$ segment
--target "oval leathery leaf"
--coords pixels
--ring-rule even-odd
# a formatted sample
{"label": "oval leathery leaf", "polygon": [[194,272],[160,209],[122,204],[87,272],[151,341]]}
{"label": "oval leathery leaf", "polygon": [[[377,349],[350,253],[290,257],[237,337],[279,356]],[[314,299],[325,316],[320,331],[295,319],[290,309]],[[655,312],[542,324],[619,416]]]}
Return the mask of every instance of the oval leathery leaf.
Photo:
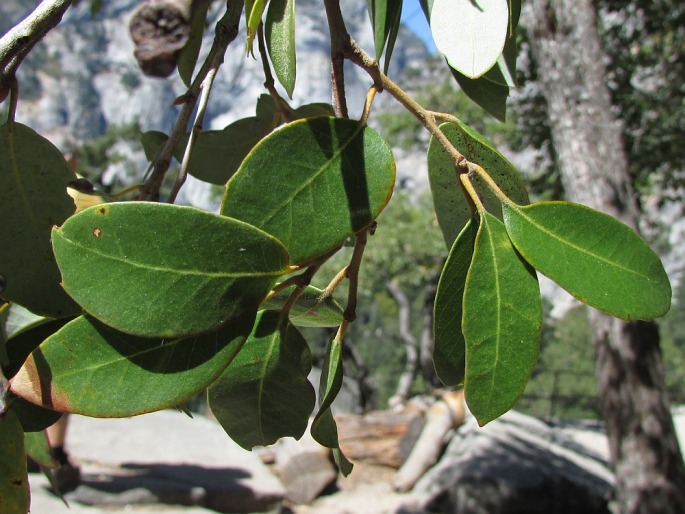
{"label": "oval leathery leaf", "polygon": [[565,202],[542,202],[524,207],[512,204],[504,204],[504,219],[510,238],[523,257],[534,267],[554,281],[584,303],[625,320],[635,319],[648,320],[662,316],[670,309],[672,291],[669,280],[660,258],[631,228],[610,216],[582,205]]}
{"label": "oval leathery leaf", "polygon": [[442,271],[438,285],[434,306],[434,325],[433,332],[434,336],[433,363],[438,377],[444,385],[455,386],[463,382],[465,370],[465,342],[462,330],[463,295],[467,276],[473,254],[477,225],[469,221],[455,241],[451,249]]}
{"label": "oval leathery leaf", "polygon": [[290,436],[300,438],[307,427],[309,417],[314,407],[315,399],[314,390],[307,378],[312,366],[311,353],[304,338],[297,329],[276,311],[260,311],[253,328],[243,348],[223,373],[208,389],[209,405],[216,418],[230,437],[237,443],[247,449],[260,445],[274,444],[279,438]]}
{"label": "oval leathery leaf", "polygon": [[19,123],[0,125],[0,189],[2,196],[0,209],[0,297],[22,305],[37,314],[53,317],[58,317],[79,312],[79,308],[60,286],[60,273],[55,261],[50,243],[50,233],[53,226],[64,222],[75,210],[74,202],[67,193],[67,184],[78,179],[60,152],[54,145],[31,129]]}
{"label": "oval leathery leaf", "polygon": [[473,258],[467,277],[464,292],[462,324],[466,346],[464,387],[466,400],[472,412],[481,426],[498,417],[510,409],[523,392],[538,359],[542,321],[542,310],[539,287],[535,272],[518,254],[509,240],[503,223],[493,215],[483,211],[475,243]]}
{"label": "oval leathery leaf", "polygon": [[146,202],[125,202],[92,207],[72,217],[61,228],[53,230],[53,246],[63,277],[63,286],[88,313],[114,328],[134,335],[173,338],[210,331],[229,320],[256,309],[281,274],[287,272],[287,253],[280,242],[262,231],[243,222],[189,207]]}
{"label": "oval leathery leaf", "polygon": [[12,381],[11,388],[15,394],[36,404],[59,411],[76,413],[96,417],[126,417],[159,410],[177,405],[200,392],[218,377],[241,348],[252,327],[254,314],[249,314],[227,323],[216,332],[176,339],[143,338],[122,333],[88,316],[81,316],[44,341],[29,357]]}
{"label": "oval leathery leaf", "polygon": [[390,148],[376,131],[354,120],[329,117],[316,117],[297,121],[279,128],[257,144],[228,183],[221,210],[222,214],[242,220],[264,230],[283,242],[289,252],[292,264],[302,264],[341,246],[349,236],[368,226],[381,212],[389,200],[393,190],[395,178],[395,165]]}

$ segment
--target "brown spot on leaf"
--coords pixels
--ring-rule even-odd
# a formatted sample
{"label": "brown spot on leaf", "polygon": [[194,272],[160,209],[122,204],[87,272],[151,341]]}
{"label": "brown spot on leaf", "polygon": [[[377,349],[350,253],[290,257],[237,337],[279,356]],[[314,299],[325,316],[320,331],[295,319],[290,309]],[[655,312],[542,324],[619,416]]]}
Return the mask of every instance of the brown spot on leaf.
{"label": "brown spot on leaf", "polygon": [[23,484],[23,480],[15,478],[11,480],[11,483],[16,486],[22,486]]}
{"label": "brown spot on leaf", "polygon": [[98,209],[97,208],[97,213],[103,215],[107,213],[107,209],[106,207],[102,207]]}
{"label": "brown spot on leaf", "polygon": [[40,348],[37,348],[26,361],[22,367],[10,381],[10,390],[15,394],[34,404],[60,412],[74,412],[71,404],[64,391],[53,383],[53,376],[51,367]]}
{"label": "brown spot on leaf", "polygon": [[99,238],[101,235],[102,231],[100,228],[96,227],[93,230],[93,235],[97,238]]}

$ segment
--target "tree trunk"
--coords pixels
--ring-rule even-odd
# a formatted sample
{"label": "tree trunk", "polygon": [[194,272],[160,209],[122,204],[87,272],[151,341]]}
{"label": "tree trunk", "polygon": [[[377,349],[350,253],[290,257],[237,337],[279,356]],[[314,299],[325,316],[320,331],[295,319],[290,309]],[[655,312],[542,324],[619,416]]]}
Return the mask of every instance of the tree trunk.
{"label": "tree trunk", "polygon": [[[621,136],[621,126],[612,114],[610,96],[606,84],[595,10],[591,0],[532,0],[527,11],[531,47],[540,71],[539,83],[548,105],[552,135],[567,198],[607,213],[637,229],[638,211],[628,172]],[[637,321],[625,322],[592,310],[590,318],[596,352],[600,401],[610,443],[610,450],[617,477],[617,499],[621,513],[677,513],[685,504],[685,468],[666,399],[658,331],[655,324]]]}
{"label": "tree trunk", "polygon": [[411,332],[410,325],[410,318],[411,306],[408,298],[396,282],[391,281],[386,283],[386,287],[396,303],[399,311],[399,329],[400,335],[405,343],[406,357],[405,369],[400,376],[395,394],[389,399],[388,403],[391,408],[395,408],[405,404],[409,396],[410,391],[418,370],[418,347],[416,339]]}

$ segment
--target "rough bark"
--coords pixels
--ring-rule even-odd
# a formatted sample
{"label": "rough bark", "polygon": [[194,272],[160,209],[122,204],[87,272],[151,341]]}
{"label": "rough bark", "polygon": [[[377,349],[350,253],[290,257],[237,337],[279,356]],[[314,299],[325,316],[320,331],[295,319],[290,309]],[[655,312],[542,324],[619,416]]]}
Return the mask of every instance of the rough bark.
{"label": "rough bark", "polygon": [[[532,0],[527,13],[532,50],[540,70],[540,86],[547,101],[552,135],[567,198],[610,214],[637,229],[638,210],[628,174],[620,124],[613,115],[605,75],[595,10],[591,0]],[[600,401],[610,443],[611,456],[617,476],[617,501],[621,513],[679,513],[685,501],[685,470],[665,393],[658,332],[654,323],[621,321],[593,310],[590,316],[596,353]]]}

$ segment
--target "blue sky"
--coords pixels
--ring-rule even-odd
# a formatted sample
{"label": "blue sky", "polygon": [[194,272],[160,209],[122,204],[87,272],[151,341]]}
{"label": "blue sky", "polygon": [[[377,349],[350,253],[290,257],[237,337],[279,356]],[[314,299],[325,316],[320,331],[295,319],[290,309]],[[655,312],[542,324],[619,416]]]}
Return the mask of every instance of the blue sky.
{"label": "blue sky", "polygon": [[427,21],[419,3],[419,0],[404,0],[401,20],[416,34],[424,41],[431,52],[436,52],[435,48]]}

